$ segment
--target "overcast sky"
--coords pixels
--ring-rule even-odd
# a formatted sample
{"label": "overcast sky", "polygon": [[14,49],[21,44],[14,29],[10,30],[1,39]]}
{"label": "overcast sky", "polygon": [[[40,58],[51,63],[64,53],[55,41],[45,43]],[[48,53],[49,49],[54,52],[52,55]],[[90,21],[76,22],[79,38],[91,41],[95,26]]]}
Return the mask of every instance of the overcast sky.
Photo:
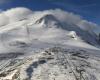
{"label": "overcast sky", "polygon": [[98,24],[100,25],[100,0],[0,0],[0,10],[5,10],[16,7],[26,7],[32,9],[33,11],[42,10],[53,9],[58,8],[71,12],[78,14],[82,16],[83,16],[83,18]]}

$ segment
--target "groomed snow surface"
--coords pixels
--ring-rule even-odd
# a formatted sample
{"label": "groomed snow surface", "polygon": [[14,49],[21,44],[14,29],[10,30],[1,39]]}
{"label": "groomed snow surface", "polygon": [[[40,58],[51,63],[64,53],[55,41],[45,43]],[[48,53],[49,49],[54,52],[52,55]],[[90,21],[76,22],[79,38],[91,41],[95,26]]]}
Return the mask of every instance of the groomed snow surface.
{"label": "groomed snow surface", "polygon": [[97,35],[95,31],[97,28],[99,26],[91,22],[84,20],[78,15],[76,15],[72,13],[66,12],[62,10],[58,9],[53,10],[37,11],[32,11],[26,8],[20,7],[18,8],[13,8],[9,10],[1,12],[0,15],[0,67],[0,80],[100,80],[100,58],[99,60],[100,52],[100,47]]}

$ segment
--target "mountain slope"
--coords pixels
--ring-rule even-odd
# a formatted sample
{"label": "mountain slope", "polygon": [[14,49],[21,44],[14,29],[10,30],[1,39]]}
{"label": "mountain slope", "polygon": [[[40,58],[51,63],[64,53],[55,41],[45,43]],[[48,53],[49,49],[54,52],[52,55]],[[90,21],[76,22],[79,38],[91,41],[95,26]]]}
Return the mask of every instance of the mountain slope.
{"label": "mountain slope", "polygon": [[[98,41],[97,43],[96,37],[97,36],[93,35],[94,33],[91,34],[87,31],[82,30],[81,28],[74,24],[65,23],[60,21],[52,14],[50,14],[48,13],[37,19],[32,22],[32,19],[30,22],[30,19],[14,22],[8,25],[1,27],[1,33],[0,31],[1,35],[0,34],[1,38],[0,40],[2,44],[1,46],[2,48],[2,46],[6,48],[6,47],[9,48],[7,47],[15,48],[13,49],[19,51],[19,49],[23,51],[24,48],[19,46],[24,46],[25,43],[26,44],[26,45],[30,45],[27,49],[33,46],[34,48],[34,42],[38,42],[40,44],[44,43],[46,45],[47,43],[56,44],[60,44],[65,45],[70,43],[68,42],[72,43],[73,41],[77,43],[78,44],[78,43],[85,44],[88,46],[98,46]],[[74,45],[73,43],[73,46],[80,46],[82,45],[76,45],[76,44]],[[37,45],[36,49],[38,47],[38,43]],[[21,43],[24,43],[24,44],[19,44]],[[85,47],[87,46],[82,46],[84,47]],[[18,50],[16,49],[19,48]],[[5,52],[5,49],[4,50]]]}
{"label": "mountain slope", "polygon": [[100,76],[100,67],[99,69],[100,63],[100,53],[100,48],[99,50],[100,45],[98,43],[97,36],[94,31],[95,30],[97,26],[94,24],[80,18],[80,16],[57,9],[58,10],[52,10],[40,11],[34,12],[28,9],[24,8],[16,8],[1,13],[0,16],[1,14],[0,20],[4,19],[3,20],[0,24],[0,80],[7,80],[5,79],[12,80],[18,80],[16,79],[25,80],[62,80],[60,79],[67,80],[99,80]]}
{"label": "mountain slope", "polygon": [[[22,58],[9,60],[10,61],[4,61],[7,63],[3,64],[5,67],[0,66],[0,79],[7,80],[5,79],[12,80],[18,80],[16,79],[25,80],[48,80],[62,80],[60,79],[67,80],[99,80],[100,78],[100,70],[99,65],[100,67],[100,58],[93,55],[92,56],[89,50],[88,51],[83,49],[79,49],[79,50],[63,48],[57,47],[52,47],[54,48],[50,48],[39,53],[37,53],[33,55]],[[1,62],[0,64],[2,64]]]}

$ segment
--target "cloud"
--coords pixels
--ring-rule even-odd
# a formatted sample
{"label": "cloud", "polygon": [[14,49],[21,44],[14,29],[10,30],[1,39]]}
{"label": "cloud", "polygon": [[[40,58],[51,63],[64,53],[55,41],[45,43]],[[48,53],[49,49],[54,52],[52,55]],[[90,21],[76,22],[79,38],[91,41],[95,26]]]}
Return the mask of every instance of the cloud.
{"label": "cloud", "polygon": [[[69,24],[74,24],[77,25],[77,27],[78,27],[86,31],[88,31],[89,33],[93,33],[93,32],[98,33],[96,31],[97,28],[98,28],[98,25],[92,22],[83,19],[82,16],[69,12],[59,9],[52,10],[52,9],[51,10],[45,10],[45,11],[37,11],[37,12],[35,12],[34,17],[38,18],[37,17],[39,17],[45,15],[45,14],[51,14],[54,15],[60,22],[62,22],[62,23],[69,23]],[[36,16],[38,16],[36,17]]]}
{"label": "cloud", "polygon": [[2,13],[0,15],[0,26],[3,26],[8,24],[9,22],[9,18],[5,15]]}
{"label": "cloud", "polygon": [[28,17],[31,13],[32,15],[32,11],[26,8],[20,7],[18,8],[13,8],[6,11],[1,11],[0,14],[0,26],[3,26],[8,24],[11,23],[15,22]]}
{"label": "cloud", "polygon": [[9,17],[10,21],[18,21],[22,19],[27,18],[32,12],[32,11],[26,8],[22,7],[17,7],[19,8],[13,8],[4,12],[5,15]]}
{"label": "cloud", "polygon": [[0,21],[0,26],[4,25],[18,21],[23,20],[21,19],[29,18],[30,15],[32,19],[34,18],[34,20],[30,20],[33,21],[37,19],[38,19],[46,14],[51,14],[55,16],[60,22],[65,23],[74,24],[81,28],[82,29],[90,32],[94,30],[97,26],[97,25],[93,23],[86,20],[83,20],[81,16],[80,15],[76,15],[76,14],[61,10],[62,9],[56,9],[54,10],[50,9],[52,10],[37,11],[32,11],[29,9],[23,7],[19,7],[17,8],[13,8],[6,11],[3,11],[0,15],[0,19],[1,23]]}
{"label": "cloud", "polygon": [[64,22],[76,24],[81,20],[81,16],[77,15],[76,15],[73,13],[67,12],[60,9],[57,9],[55,10],[50,11],[55,15],[56,19],[57,18],[62,22]]}
{"label": "cloud", "polygon": [[79,24],[77,23],[81,20],[81,16],[77,15],[73,14],[75,13],[69,13],[71,12],[64,11],[60,9],[56,9],[52,10],[53,9],[49,10],[39,11],[34,12],[35,14],[34,15],[36,16],[33,16],[37,18],[46,14],[51,14],[55,16],[60,22],[66,22],[64,23],[68,22],[67,23]]}

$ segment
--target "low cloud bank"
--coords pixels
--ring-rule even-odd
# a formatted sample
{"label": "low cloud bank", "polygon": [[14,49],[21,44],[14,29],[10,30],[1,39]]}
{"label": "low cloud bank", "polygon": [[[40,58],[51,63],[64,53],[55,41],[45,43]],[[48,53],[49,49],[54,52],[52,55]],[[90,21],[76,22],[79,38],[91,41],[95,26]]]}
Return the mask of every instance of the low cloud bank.
{"label": "low cloud bank", "polygon": [[33,16],[35,20],[36,19],[37,19],[46,14],[51,14],[55,16],[60,22],[63,22],[77,25],[82,29],[87,31],[91,31],[95,30],[98,25],[97,25],[94,23],[90,22],[86,20],[83,20],[81,16],[80,15],[76,15],[76,14],[61,10],[61,9],[50,10],[40,11],[31,11],[30,9],[22,7],[17,7],[19,8],[13,8],[6,11],[1,12],[0,15],[0,26],[3,26],[8,24],[11,23],[22,20],[22,19],[29,18],[30,14],[32,18]]}

